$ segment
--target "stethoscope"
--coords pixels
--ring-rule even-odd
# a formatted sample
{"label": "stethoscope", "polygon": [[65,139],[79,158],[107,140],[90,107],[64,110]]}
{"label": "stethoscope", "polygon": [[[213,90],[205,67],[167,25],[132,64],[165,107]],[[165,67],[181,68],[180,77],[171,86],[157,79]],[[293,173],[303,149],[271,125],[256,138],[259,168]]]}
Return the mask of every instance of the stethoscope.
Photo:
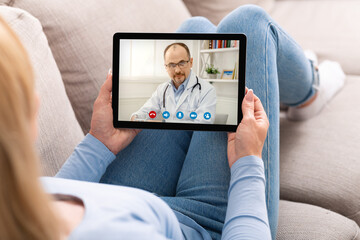
{"label": "stethoscope", "polygon": [[[199,86],[199,90],[201,94],[201,85],[198,80],[198,78],[196,75],[196,80],[197,80],[196,84],[194,84],[192,88],[191,93],[193,92],[194,88],[196,88],[196,86]],[[163,96],[163,106],[165,109],[165,98],[166,92],[170,84],[169,83],[165,89]]]}

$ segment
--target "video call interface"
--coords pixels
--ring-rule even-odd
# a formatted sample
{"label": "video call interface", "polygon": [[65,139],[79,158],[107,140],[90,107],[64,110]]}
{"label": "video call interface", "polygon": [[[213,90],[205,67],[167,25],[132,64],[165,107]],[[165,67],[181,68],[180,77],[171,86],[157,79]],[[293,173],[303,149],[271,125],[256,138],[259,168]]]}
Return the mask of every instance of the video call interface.
{"label": "video call interface", "polygon": [[119,51],[119,76],[118,121],[158,122],[167,123],[165,122],[207,124],[237,125],[238,94],[239,41],[235,40],[181,40],[121,39]]}

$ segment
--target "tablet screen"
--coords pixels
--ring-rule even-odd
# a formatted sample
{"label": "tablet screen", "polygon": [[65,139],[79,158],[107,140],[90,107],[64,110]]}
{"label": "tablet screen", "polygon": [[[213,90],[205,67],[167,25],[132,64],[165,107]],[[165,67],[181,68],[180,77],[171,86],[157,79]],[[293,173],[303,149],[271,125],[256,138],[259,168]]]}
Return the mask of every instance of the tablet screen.
{"label": "tablet screen", "polygon": [[245,90],[245,61],[246,37],[241,34],[166,34],[142,33],[116,33],[114,37],[113,76],[113,101],[114,127],[201,130],[224,131],[234,131],[242,118],[241,105]]}

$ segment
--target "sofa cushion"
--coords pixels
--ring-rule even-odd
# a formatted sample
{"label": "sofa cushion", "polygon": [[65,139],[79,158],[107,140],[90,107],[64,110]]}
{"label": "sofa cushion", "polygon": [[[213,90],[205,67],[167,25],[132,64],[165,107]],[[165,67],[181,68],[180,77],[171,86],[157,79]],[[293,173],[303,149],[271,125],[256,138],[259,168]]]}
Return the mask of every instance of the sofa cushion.
{"label": "sofa cushion", "polygon": [[181,23],[191,16],[181,0],[174,0],[170,1],[162,0],[145,1],[139,0],[126,1],[122,0],[101,1],[97,0],[78,1],[68,0],[57,1],[39,0],[34,5],[34,0],[0,0],[2,2],[26,10],[40,20],[63,78],[67,94],[74,109],[77,118],[84,132],[89,132],[93,104],[98,94],[99,89],[105,79],[112,62],[112,38],[114,33],[119,31],[174,32]]}
{"label": "sofa cushion", "polygon": [[289,240],[287,239],[296,240],[311,239],[322,240],[360,240],[360,230],[358,225],[353,221],[341,215],[317,206],[281,200],[279,206],[279,221],[277,235],[277,240]]}
{"label": "sofa cushion", "polygon": [[280,123],[280,191],[281,199],[289,200],[317,205],[341,214],[354,220],[360,225],[360,193],[359,189],[360,177],[360,126],[359,122],[360,116],[359,106],[360,98],[360,77],[355,76],[353,77],[347,77],[345,86],[325,108],[318,116],[303,122],[292,122],[281,116]]}
{"label": "sofa cushion", "polygon": [[242,5],[249,4],[253,4],[258,5],[263,8],[267,11],[270,11],[273,5],[274,0],[209,0],[205,1],[193,0],[183,0],[193,17],[194,16],[203,16],[207,18],[216,25],[220,22],[223,17],[224,17],[233,10]]}
{"label": "sofa cushion", "polygon": [[38,123],[39,128],[37,146],[40,156],[43,174],[51,176],[54,175],[84,136],[76,119],[70,103],[66,95],[64,86],[58,69],[39,21],[23,10],[8,7],[0,6],[0,15],[8,22],[10,26],[18,35],[25,47],[29,55],[34,69],[36,80],[36,89],[40,97],[40,105]]}
{"label": "sofa cushion", "polygon": [[318,55],[320,61],[328,59],[340,62],[347,74],[360,75],[360,46],[360,35],[359,26],[360,16],[359,12],[360,8],[360,1],[348,0],[335,1],[331,0],[300,0],[296,1],[276,1],[270,13],[273,18],[305,49],[313,49]]}

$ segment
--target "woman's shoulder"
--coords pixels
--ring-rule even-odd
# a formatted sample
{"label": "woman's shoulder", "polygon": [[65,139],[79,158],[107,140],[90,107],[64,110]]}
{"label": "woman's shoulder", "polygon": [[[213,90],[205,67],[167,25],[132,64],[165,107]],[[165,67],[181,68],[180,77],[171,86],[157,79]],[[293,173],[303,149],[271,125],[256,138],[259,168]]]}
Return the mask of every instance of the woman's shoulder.
{"label": "woman's shoulder", "polygon": [[[171,210],[166,203],[159,198],[153,194],[147,191],[141,189],[123,186],[109,184],[89,182],[77,180],[68,179],[53,177],[41,177],[40,179],[43,186],[48,193],[52,194],[57,193],[66,194],[89,199],[93,201],[104,201],[105,199],[109,199],[115,201],[120,201],[124,204],[128,200],[135,200],[131,203],[135,204],[136,203],[140,204],[143,202],[152,205],[158,205],[158,207],[164,208],[168,210]],[[137,199],[139,201],[134,201]]]}
{"label": "woman's shoulder", "polygon": [[166,203],[152,193],[139,189],[121,186],[57,178],[47,177],[42,177],[41,180],[47,192],[51,194],[56,193],[66,194],[78,197],[84,202],[85,210],[84,219],[77,229],[72,233],[73,239],[116,239],[111,236],[118,235],[125,236],[129,239],[147,239],[143,236],[151,236],[149,239],[161,239],[161,236],[173,238],[175,236],[182,236],[181,233],[180,225],[174,213]]}

